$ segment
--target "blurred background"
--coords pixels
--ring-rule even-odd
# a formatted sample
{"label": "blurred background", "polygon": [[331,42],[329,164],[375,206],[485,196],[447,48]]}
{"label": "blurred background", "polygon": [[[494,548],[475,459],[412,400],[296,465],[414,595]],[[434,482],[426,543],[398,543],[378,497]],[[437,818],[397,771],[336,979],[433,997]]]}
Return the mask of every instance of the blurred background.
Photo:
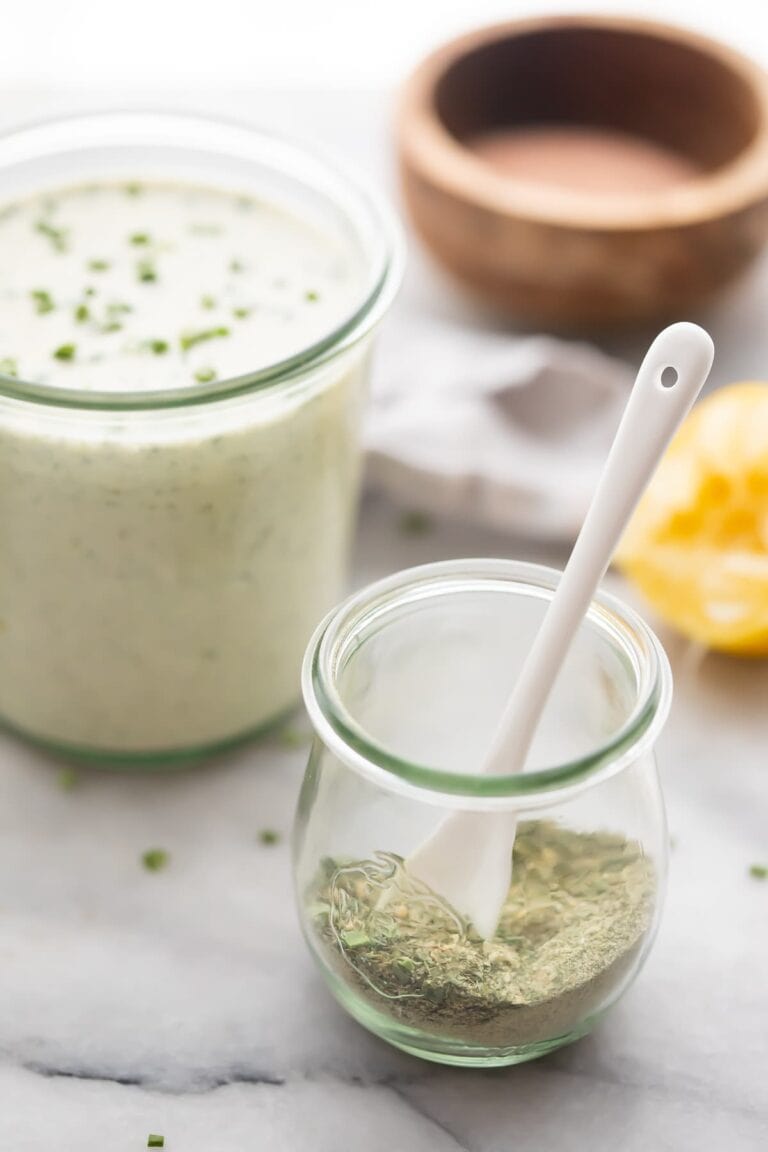
{"label": "blurred background", "polygon": [[200,92],[221,87],[295,87],[374,88],[393,85],[434,44],[474,24],[551,11],[630,13],[684,22],[768,61],[768,14],[763,0],[733,0],[726,4],[712,0],[591,0],[472,0],[391,0],[382,6],[369,0],[281,0],[277,4],[259,0],[219,0],[214,4],[191,5],[180,0],[134,0],[129,6],[101,0],[34,0],[16,6],[3,31],[2,88],[55,86],[82,90],[93,86],[116,91],[158,91],[190,86]]}

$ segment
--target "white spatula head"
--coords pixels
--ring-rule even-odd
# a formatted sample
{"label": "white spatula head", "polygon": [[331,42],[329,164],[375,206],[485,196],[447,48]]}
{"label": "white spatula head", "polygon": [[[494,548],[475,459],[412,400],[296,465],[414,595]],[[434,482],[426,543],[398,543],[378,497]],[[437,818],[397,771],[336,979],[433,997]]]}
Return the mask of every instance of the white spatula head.
{"label": "white spatula head", "polygon": [[[710,336],[695,324],[681,323],[668,327],[654,340],[641,366],[597,489],[568,563],[506,707],[482,771],[506,776],[523,770],[535,731],[553,684],[629,518],[651,478],[671,438],[690,409],[707,377],[715,354]],[[510,883],[516,820],[514,813],[487,814],[458,812],[449,816],[405,862],[409,870],[472,922],[482,936],[494,935]]]}

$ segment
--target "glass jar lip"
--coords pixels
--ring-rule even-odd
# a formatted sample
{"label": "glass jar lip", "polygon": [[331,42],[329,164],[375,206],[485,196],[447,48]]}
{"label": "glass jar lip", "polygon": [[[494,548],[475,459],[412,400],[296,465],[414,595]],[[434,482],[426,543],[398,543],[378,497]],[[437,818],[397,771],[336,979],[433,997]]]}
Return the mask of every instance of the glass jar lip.
{"label": "glass jar lip", "polygon": [[370,585],[343,602],[321,622],[308,646],[302,669],[302,693],[315,732],[343,763],[389,790],[454,807],[486,809],[530,807],[547,802],[548,796],[581,791],[621,771],[651,748],[667,718],[672,698],[672,677],[666,654],[659,640],[640,616],[616,597],[600,589],[593,600],[587,616],[632,658],[639,680],[636,704],[619,730],[589,754],[567,762],[516,775],[496,776],[456,773],[405,760],[372,739],[348,712],[335,683],[348,643],[361,626],[401,605],[452,591],[474,591],[503,582],[525,594],[551,598],[561,573],[554,568],[499,558],[444,561],[408,569]]}
{"label": "glass jar lip", "polygon": [[[352,199],[359,217],[378,243],[370,277],[359,305],[326,335],[292,355],[256,371],[206,384],[194,384],[189,387],[147,391],[97,392],[29,382],[0,373],[0,397],[17,402],[61,408],[117,411],[170,409],[220,401],[290,385],[342,355],[372,331],[392,303],[401,282],[405,260],[405,240],[399,221],[387,202],[366,179],[349,166],[325,155],[323,150],[252,126],[236,118],[201,115],[193,112],[150,108],[138,110],[117,109],[43,118],[0,132],[0,171],[15,161],[6,152],[20,149],[26,157],[53,154],[50,137],[59,145],[58,152],[75,152],[88,143],[81,139],[75,143],[55,139],[60,132],[109,134],[110,128],[165,129],[173,139],[174,125],[189,133],[198,130],[201,136],[211,132],[230,141],[236,137],[275,172],[294,174],[309,166]],[[200,146],[199,152],[226,154],[226,149]]]}

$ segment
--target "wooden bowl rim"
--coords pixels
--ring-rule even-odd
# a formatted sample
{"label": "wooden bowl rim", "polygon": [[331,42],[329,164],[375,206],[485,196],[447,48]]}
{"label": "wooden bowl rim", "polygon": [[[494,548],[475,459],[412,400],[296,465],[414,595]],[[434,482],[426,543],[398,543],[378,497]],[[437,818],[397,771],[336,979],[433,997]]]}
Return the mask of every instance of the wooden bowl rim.
{"label": "wooden bowl rim", "polygon": [[[768,74],[760,66],[735,49],[685,27],[632,17],[589,15],[562,15],[518,19],[494,24],[465,33],[440,46],[423,60],[403,85],[395,118],[402,165],[440,190],[468,204],[494,213],[552,225],[596,231],[655,230],[708,222],[747,208],[768,197]],[[718,170],[692,178],[677,188],[619,198],[595,197],[588,193],[523,184],[498,173],[450,134],[435,114],[433,97],[436,85],[449,68],[476,49],[533,32],[560,29],[584,30],[594,28],[644,35],[679,44],[712,58],[743,80],[754,94],[760,120],[754,140],[738,155]]]}

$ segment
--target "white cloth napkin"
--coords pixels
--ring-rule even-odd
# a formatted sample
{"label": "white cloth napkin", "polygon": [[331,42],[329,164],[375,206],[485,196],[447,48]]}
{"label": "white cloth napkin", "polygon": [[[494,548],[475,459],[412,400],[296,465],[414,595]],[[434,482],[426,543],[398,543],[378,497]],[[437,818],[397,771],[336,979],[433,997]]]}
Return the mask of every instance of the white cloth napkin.
{"label": "white cloth napkin", "polygon": [[632,374],[628,366],[587,345],[542,336],[522,337],[500,333],[406,307],[398,307],[381,332],[366,433],[368,483],[409,508],[455,516],[496,528],[540,538],[573,539],[580,526],[631,386]]}

